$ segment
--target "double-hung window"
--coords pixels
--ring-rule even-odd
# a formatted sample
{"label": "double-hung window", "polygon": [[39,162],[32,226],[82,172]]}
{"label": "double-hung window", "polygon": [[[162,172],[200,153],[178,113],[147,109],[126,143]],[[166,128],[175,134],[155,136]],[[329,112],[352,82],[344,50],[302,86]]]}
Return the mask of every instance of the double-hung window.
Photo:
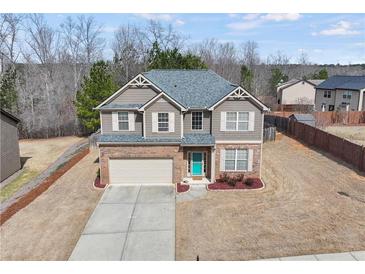
{"label": "double-hung window", "polygon": [[169,117],[168,113],[158,113],[158,131],[161,132],[168,132],[169,130]]}
{"label": "double-hung window", "polygon": [[192,130],[202,130],[203,128],[203,112],[192,112]]}
{"label": "double-hung window", "polygon": [[128,112],[118,112],[118,122],[119,130],[127,130],[128,132],[129,128],[129,125]]}
{"label": "double-hung window", "polygon": [[329,90],[325,90],[324,93],[324,97],[327,98],[331,98],[331,91]]}
{"label": "double-hung window", "polygon": [[244,171],[248,170],[248,150],[246,149],[229,149],[225,150],[225,170],[228,171]]}
{"label": "double-hung window", "polygon": [[229,131],[244,131],[248,130],[249,120],[249,112],[227,112],[226,115],[226,130]]}
{"label": "double-hung window", "polygon": [[343,95],[343,99],[346,99],[351,100],[352,95],[352,91],[344,91]]}

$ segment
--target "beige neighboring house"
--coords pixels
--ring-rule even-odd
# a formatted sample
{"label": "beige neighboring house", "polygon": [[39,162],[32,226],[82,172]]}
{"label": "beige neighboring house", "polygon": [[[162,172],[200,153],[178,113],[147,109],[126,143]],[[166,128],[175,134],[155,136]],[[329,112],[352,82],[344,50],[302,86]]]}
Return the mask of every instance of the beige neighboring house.
{"label": "beige neighboring house", "polygon": [[290,81],[280,84],[277,88],[277,104],[282,105],[314,105],[315,99],[315,87],[325,80],[305,80],[291,79]]}
{"label": "beige neighboring house", "polygon": [[342,111],[365,111],[365,76],[349,76],[337,75],[331,77],[319,85],[318,85],[316,89],[315,110],[318,111],[333,111],[337,110]]}
{"label": "beige neighboring house", "polygon": [[1,145],[1,171],[0,169],[1,177],[1,182],[13,174],[21,168],[19,149],[18,136],[18,131],[17,124],[19,123],[19,119],[10,113],[2,109],[1,110],[1,137],[0,141]]}
{"label": "beige neighboring house", "polygon": [[212,182],[224,173],[234,175],[243,174],[249,177],[259,177],[262,158],[263,128],[264,112],[269,110],[264,104],[241,87],[231,83],[210,70],[152,70],[138,75],[102,103],[95,108],[100,111],[101,123],[101,133],[97,142],[100,152],[100,170],[101,181],[106,184],[167,184],[198,181],[207,183]]}

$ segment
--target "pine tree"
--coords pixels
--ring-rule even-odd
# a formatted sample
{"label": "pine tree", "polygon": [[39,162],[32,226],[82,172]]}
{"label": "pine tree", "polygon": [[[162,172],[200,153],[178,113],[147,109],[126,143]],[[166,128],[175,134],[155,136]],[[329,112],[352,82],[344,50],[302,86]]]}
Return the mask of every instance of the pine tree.
{"label": "pine tree", "polygon": [[93,109],[95,107],[101,103],[104,100],[110,96],[116,91],[117,87],[110,72],[108,64],[103,61],[99,61],[93,65],[88,76],[85,77],[80,89],[77,93],[76,103],[77,113],[79,119],[81,123],[86,129],[87,133],[91,133],[96,131],[100,126],[99,112]]}

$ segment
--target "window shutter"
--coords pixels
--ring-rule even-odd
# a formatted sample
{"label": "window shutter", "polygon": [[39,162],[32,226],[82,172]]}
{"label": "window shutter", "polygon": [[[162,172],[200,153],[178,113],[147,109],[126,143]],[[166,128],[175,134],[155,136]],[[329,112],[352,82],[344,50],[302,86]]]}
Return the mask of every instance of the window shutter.
{"label": "window shutter", "polygon": [[153,112],[152,115],[152,132],[158,132],[158,114],[157,112]]}
{"label": "window shutter", "polygon": [[226,112],[220,112],[221,117],[220,130],[222,131],[226,131]]}
{"label": "window shutter", "polygon": [[248,130],[250,131],[254,131],[255,117],[255,112],[249,112],[249,119]]}
{"label": "window shutter", "polygon": [[129,127],[129,131],[135,131],[135,113],[133,112],[128,112],[128,119]]}
{"label": "window shutter", "polygon": [[168,115],[169,123],[169,132],[174,132],[175,130],[175,113],[171,112],[170,111]]}
{"label": "window shutter", "polygon": [[249,149],[248,152],[248,171],[252,171],[253,169],[253,149]]}
{"label": "window shutter", "polygon": [[220,171],[225,171],[225,149],[221,149],[220,152]]}
{"label": "window shutter", "polygon": [[118,116],[118,112],[112,112],[112,131],[119,131]]}

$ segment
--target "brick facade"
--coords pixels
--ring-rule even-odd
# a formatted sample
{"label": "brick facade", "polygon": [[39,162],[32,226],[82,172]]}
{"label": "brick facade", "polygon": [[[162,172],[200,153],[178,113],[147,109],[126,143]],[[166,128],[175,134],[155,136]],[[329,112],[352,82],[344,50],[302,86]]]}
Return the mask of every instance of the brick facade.
{"label": "brick facade", "polygon": [[183,150],[180,146],[176,145],[152,146],[145,146],[131,145],[129,146],[100,146],[100,170],[101,182],[105,184],[109,184],[109,174],[108,159],[117,159],[140,158],[168,158],[173,159],[173,177],[174,183],[181,182],[183,175],[184,162],[183,159]]}
{"label": "brick facade", "polygon": [[216,179],[218,179],[222,173],[226,171],[220,171],[220,157],[221,149],[253,149],[253,158],[252,171],[248,172],[226,172],[228,174],[233,176],[242,173],[245,175],[245,178],[250,177],[256,177],[260,178],[261,153],[261,144],[217,144],[216,147],[216,155],[215,160],[216,166],[215,171]]}

